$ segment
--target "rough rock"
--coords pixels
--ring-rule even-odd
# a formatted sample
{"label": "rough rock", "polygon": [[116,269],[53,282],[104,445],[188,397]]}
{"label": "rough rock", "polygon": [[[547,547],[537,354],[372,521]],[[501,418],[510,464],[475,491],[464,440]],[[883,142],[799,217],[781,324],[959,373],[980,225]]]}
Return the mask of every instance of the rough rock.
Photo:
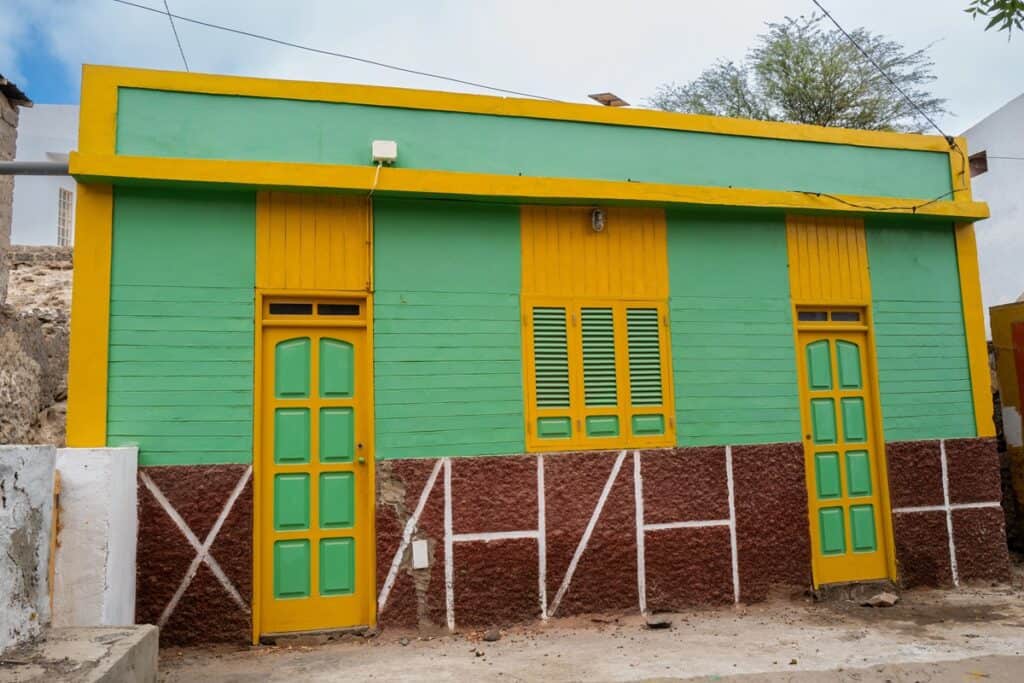
{"label": "rough rock", "polygon": [[65,437],[65,427],[71,274],[71,250],[65,247],[12,247],[9,288],[6,305],[0,307],[0,443],[49,444],[62,447]]}

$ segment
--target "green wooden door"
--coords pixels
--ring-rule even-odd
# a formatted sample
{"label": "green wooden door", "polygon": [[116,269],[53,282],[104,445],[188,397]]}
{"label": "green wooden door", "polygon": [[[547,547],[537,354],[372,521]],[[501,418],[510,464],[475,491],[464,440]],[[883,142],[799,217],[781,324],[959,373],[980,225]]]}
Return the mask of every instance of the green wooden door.
{"label": "green wooden door", "polygon": [[866,335],[860,332],[800,332],[801,392],[810,522],[815,585],[887,578],[887,557],[882,521],[881,484],[878,454],[881,445],[874,428],[873,398],[867,370]]}

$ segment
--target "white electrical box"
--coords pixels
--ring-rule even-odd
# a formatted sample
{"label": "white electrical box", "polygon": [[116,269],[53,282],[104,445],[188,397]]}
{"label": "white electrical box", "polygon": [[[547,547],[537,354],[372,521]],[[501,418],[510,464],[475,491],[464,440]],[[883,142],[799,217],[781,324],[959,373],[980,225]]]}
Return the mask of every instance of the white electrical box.
{"label": "white electrical box", "polygon": [[394,164],[397,160],[398,149],[397,142],[392,140],[374,140],[372,143],[372,162],[387,165]]}
{"label": "white electrical box", "polygon": [[428,544],[427,540],[419,539],[421,540],[414,540],[412,544],[412,569],[423,569],[429,567]]}

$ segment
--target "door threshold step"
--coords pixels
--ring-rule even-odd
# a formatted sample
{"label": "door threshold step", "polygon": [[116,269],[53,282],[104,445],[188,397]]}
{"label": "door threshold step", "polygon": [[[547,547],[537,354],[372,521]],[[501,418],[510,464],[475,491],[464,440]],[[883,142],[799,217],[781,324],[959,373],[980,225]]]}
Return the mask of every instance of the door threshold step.
{"label": "door threshold step", "polygon": [[329,642],[349,638],[373,638],[379,634],[379,628],[366,626],[344,628],[262,634],[259,639],[261,644],[267,645],[299,647],[313,647],[325,644]]}
{"label": "door threshold step", "polygon": [[868,581],[844,583],[827,584],[819,586],[817,590],[812,590],[812,596],[815,602],[847,602],[864,603],[880,593],[891,593],[899,596],[900,588],[889,579]]}

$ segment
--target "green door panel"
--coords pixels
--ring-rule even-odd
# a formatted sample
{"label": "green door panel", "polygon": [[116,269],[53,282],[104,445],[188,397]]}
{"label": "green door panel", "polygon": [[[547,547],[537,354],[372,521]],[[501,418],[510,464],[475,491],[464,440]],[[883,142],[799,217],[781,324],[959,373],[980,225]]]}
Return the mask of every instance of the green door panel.
{"label": "green door panel", "polygon": [[836,343],[836,351],[840,389],[856,389],[862,387],[862,374],[859,349],[856,344],[839,339]]}
{"label": "green door panel", "polygon": [[274,482],[274,498],[273,505],[275,529],[280,530],[297,530],[308,529],[310,525],[310,498],[309,475],[304,473],[289,473],[287,474],[276,474]]}
{"label": "green door panel", "polygon": [[649,414],[643,415],[633,415],[631,423],[633,434],[639,436],[649,436],[662,435],[665,431],[665,423],[663,415]]}
{"label": "green door panel", "polygon": [[308,408],[277,408],[274,414],[274,459],[277,464],[296,464],[310,462],[310,416]]}
{"label": "green door panel", "polygon": [[588,416],[585,421],[586,427],[586,434],[590,437],[611,437],[619,435],[619,421],[617,416],[611,415],[601,415],[599,416]]}
{"label": "green door panel", "polygon": [[570,438],[572,431],[570,417],[544,417],[537,420],[538,437],[542,438]]}
{"label": "green door panel", "polygon": [[319,388],[320,396],[324,398],[344,398],[353,396],[354,378],[354,358],[352,345],[344,341],[326,338],[322,338],[320,342],[319,377]]}
{"label": "green door panel", "polygon": [[873,505],[868,504],[850,506],[850,519],[852,544],[854,552],[871,552],[877,549]]}
{"label": "green door panel", "polygon": [[351,538],[329,538],[320,540],[319,587],[320,595],[328,596],[350,594],[355,590],[355,540]]}
{"label": "green door panel", "polygon": [[319,454],[321,462],[351,462],[353,458],[355,449],[355,431],[353,409],[349,407],[330,407],[320,409],[320,429]]}
{"label": "green door panel", "polygon": [[834,401],[830,398],[811,399],[810,404],[814,441],[818,444],[831,444],[836,442],[837,433],[836,428]]}
{"label": "green door panel", "polygon": [[[612,308],[581,308],[582,344],[585,406],[617,406],[617,396],[614,327]],[[590,435],[589,419],[586,432]]]}
{"label": "green door panel", "polygon": [[820,340],[808,344],[806,349],[808,382],[810,390],[827,390],[832,388],[830,352],[828,340]]}
{"label": "green door panel", "polygon": [[824,499],[841,497],[841,479],[838,453],[832,452],[815,454],[815,470],[816,484],[818,497]]}
{"label": "green door panel", "polygon": [[344,528],[354,526],[354,478],[352,472],[326,472],[320,474],[319,507],[319,526],[323,529]]}
{"label": "green door panel", "polygon": [[867,496],[872,494],[870,459],[867,451],[850,451],[846,453],[847,477],[847,492],[849,496]]}
{"label": "green door panel", "polygon": [[827,555],[843,554],[846,550],[844,520],[844,511],[842,507],[820,508],[819,513],[821,548],[822,554]]}
{"label": "green door panel", "polygon": [[308,540],[278,540],[274,546],[274,597],[282,599],[308,597],[310,593],[310,544]]}
{"label": "green door panel", "polygon": [[307,337],[288,340],[278,343],[275,349],[275,395],[279,398],[305,398],[309,396],[310,372],[310,339]]}
{"label": "green door panel", "polygon": [[847,443],[860,442],[865,442],[867,438],[864,399],[860,397],[847,397],[841,399],[844,438]]}

